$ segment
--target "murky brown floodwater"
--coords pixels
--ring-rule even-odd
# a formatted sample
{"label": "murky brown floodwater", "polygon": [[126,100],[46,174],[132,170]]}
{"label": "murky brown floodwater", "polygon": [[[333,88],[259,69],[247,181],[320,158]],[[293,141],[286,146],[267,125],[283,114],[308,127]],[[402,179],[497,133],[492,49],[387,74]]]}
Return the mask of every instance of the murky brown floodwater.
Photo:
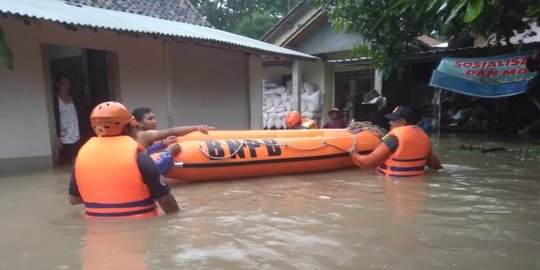
{"label": "murky brown floodwater", "polygon": [[[194,184],[173,184],[173,192],[184,211],[176,215],[144,220],[110,220],[88,221],[82,218],[82,207],[67,205],[68,169],[0,177],[0,269],[506,269],[540,269],[540,145],[531,141],[502,142],[492,139],[480,137],[465,139],[445,137],[436,143],[435,148],[445,166],[444,171],[418,179],[392,180],[354,169],[313,174]],[[460,142],[508,147],[509,152],[484,153],[456,149]]]}

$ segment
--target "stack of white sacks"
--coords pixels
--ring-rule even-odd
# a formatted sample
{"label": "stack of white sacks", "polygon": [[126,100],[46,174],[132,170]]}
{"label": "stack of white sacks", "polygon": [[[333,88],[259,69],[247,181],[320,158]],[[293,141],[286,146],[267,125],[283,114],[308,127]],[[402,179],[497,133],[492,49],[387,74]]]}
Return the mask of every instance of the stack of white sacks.
{"label": "stack of white sacks", "polygon": [[[264,88],[263,101],[263,127],[266,129],[285,129],[286,127],[284,121],[285,116],[288,112],[293,110],[293,106],[296,102],[296,97],[292,95],[292,84],[290,80],[285,87],[275,82],[266,82],[263,84]],[[301,91],[301,109],[300,111],[302,118],[310,118],[314,120],[319,124],[322,116],[323,102],[323,97],[324,91],[319,89],[318,84],[307,83],[303,83]]]}

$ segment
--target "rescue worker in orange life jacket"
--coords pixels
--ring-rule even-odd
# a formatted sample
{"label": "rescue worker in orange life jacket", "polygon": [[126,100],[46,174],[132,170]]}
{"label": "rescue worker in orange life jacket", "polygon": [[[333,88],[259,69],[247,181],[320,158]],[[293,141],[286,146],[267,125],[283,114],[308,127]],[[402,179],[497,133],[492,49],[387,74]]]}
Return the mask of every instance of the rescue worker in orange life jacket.
{"label": "rescue worker in orange life jacket", "polygon": [[402,177],[424,175],[426,166],[437,170],[442,168],[441,162],[432,150],[429,138],[421,127],[414,125],[417,121],[418,117],[416,112],[412,108],[405,106],[397,106],[391,114],[386,114],[385,117],[390,120],[390,132],[385,136],[380,144],[375,148],[373,152],[367,155],[361,155],[353,148],[349,151],[355,164],[361,168],[371,168],[378,167],[379,174]]}
{"label": "rescue worker in orange life jacket", "polygon": [[149,217],[158,215],[156,200],[166,214],[177,212],[179,207],[166,182],[162,179],[154,162],[146,153],[144,149],[135,141],[136,135],[136,122],[125,106],[117,102],[109,101],[97,105],[93,110],[90,117],[91,124],[97,136],[86,142],[80,150],[76,159],[69,186],[69,203],[74,204],[84,204],[87,217]]}
{"label": "rescue worker in orange life jacket", "polygon": [[307,118],[301,118],[300,113],[296,111],[291,111],[286,114],[285,119],[285,124],[288,130],[289,129],[318,129],[319,127],[315,121],[311,119]]}

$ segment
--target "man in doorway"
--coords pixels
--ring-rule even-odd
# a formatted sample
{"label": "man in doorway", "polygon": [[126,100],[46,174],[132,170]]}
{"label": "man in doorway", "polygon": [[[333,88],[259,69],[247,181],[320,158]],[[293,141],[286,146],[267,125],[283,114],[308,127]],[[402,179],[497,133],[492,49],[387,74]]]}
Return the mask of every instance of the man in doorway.
{"label": "man in doorway", "polygon": [[149,217],[158,215],[156,201],[166,214],[173,213],[179,211],[179,207],[166,182],[160,180],[160,175],[154,162],[138,144],[135,139],[137,133],[136,124],[126,107],[117,102],[109,101],[96,106],[92,112],[90,118],[91,124],[97,136],[92,138],[82,147],[76,160],[69,187],[69,202],[74,205],[84,203],[87,217],[100,218],[107,217],[111,218],[126,217]]}
{"label": "man in doorway", "polygon": [[360,155],[354,148],[349,151],[355,164],[359,167],[365,169],[378,167],[378,172],[384,175],[397,176],[402,177],[424,175],[426,166],[437,170],[442,168],[440,161],[436,155],[432,151],[429,138],[422,129],[414,124],[418,122],[418,118],[417,114],[411,107],[403,106],[397,106],[391,114],[386,114],[385,117],[389,119],[390,131],[383,139],[373,152],[367,155]]}

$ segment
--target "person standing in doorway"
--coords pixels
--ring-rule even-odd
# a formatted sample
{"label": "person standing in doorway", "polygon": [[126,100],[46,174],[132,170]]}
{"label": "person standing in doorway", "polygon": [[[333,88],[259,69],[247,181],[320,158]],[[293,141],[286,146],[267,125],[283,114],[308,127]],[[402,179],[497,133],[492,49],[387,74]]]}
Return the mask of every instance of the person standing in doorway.
{"label": "person standing in doorway", "polygon": [[60,149],[60,164],[72,164],[75,157],[79,149],[80,141],[80,133],[78,115],[77,109],[71,93],[71,80],[67,74],[62,73],[55,78],[54,85],[54,93],[53,100],[55,115],[57,134],[59,142],[58,144]]}

